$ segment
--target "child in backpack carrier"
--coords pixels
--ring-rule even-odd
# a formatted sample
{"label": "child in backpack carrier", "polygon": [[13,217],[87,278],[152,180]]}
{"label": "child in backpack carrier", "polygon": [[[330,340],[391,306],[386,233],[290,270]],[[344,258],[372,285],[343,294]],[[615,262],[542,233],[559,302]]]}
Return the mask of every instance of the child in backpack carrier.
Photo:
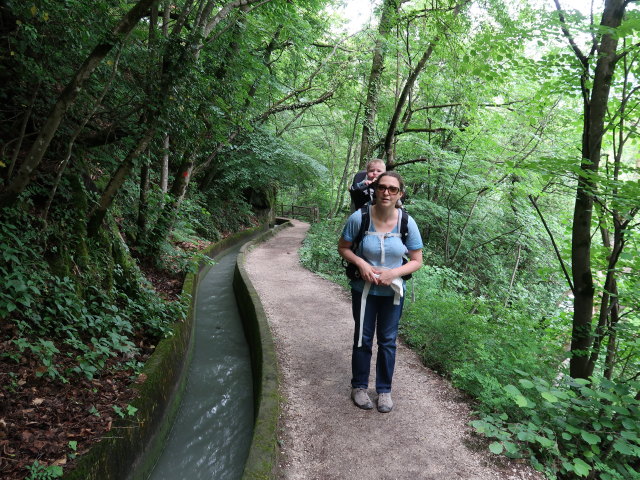
{"label": "child in backpack carrier", "polygon": [[371,185],[381,173],[386,171],[385,163],[380,159],[373,159],[367,163],[365,171],[358,172],[354,177],[352,184],[349,188],[349,192],[352,200],[351,209],[352,213],[357,210],[367,203],[371,202],[374,197],[374,192]]}

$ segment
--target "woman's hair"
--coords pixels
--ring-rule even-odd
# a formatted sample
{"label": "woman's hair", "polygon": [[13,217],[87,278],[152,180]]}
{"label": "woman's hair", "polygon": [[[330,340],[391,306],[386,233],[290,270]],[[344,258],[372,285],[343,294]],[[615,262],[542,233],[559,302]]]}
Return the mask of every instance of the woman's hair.
{"label": "woman's hair", "polygon": [[375,182],[376,186],[380,180],[385,176],[389,176],[398,180],[401,193],[402,192],[404,192],[405,186],[404,181],[401,175],[394,171],[386,171],[382,173],[376,178]]}

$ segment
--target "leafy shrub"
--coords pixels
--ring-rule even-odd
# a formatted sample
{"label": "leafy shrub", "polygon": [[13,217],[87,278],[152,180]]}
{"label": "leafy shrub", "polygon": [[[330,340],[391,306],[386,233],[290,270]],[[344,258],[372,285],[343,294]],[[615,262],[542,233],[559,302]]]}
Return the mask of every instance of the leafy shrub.
{"label": "leafy shrub", "polygon": [[332,281],[342,285],[346,288],[348,284],[337,248],[337,243],[341,233],[345,220],[340,218],[334,218],[312,224],[310,228],[299,252],[302,265],[312,271]]}
{"label": "leafy shrub", "polygon": [[[205,238],[211,241],[217,241],[221,238],[220,227],[220,215],[213,215],[212,212],[221,213],[219,209],[212,209],[206,206],[207,200],[205,196],[197,191],[194,187],[189,190],[189,196],[184,198],[180,210],[180,214],[176,220],[174,227],[173,236],[178,237],[183,236],[187,238],[199,237],[200,238]],[[250,208],[246,204],[246,211],[241,214],[242,221],[246,221],[247,217],[251,216]]]}
{"label": "leafy shrub", "polygon": [[36,460],[33,464],[25,468],[31,473],[27,478],[27,480],[52,480],[63,476],[63,467],[56,465],[47,466],[40,463]]}
{"label": "leafy shrub", "polygon": [[[454,384],[479,400],[478,408],[487,411],[512,408],[512,403],[501,388],[512,380],[514,370],[518,369],[543,377],[553,377],[554,367],[562,359],[560,346],[554,349],[542,331],[526,317],[501,307],[490,299],[463,294],[463,278],[459,273],[444,267],[426,266],[415,274],[416,298],[414,303],[407,302],[401,323],[401,333],[409,345],[419,352],[425,364],[451,379]],[[532,341],[531,330],[538,330],[539,335]]]}
{"label": "leafy shrub", "polygon": [[[123,354],[132,357],[138,350],[132,339],[143,330],[149,338],[161,338],[169,333],[171,324],[185,316],[186,306],[180,302],[167,302],[159,298],[150,286],[138,275],[131,279],[117,263],[108,274],[118,278],[107,291],[90,284],[95,281],[95,272],[77,275],[75,279],[54,274],[45,260],[48,251],[38,239],[35,228],[28,226],[37,221],[17,211],[8,211],[0,222],[0,247],[2,254],[0,273],[7,281],[0,284],[0,317],[10,319],[17,328],[12,342],[19,353],[28,352],[36,358],[42,367],[36,373],[65,382],[69,375],[80,374],[91,378],[105,368],[108,358]],[[61,371],[56,358],[61,355],[75,356],[76,366],[66,371]],[[19,234],[17,224],[22,225]]]}
{"label": "leafy shrub", "polygon": [[485,415],[482,419],[471,422],[479,433],[496,440],[490,446],[491,451],[497,454],[505,452],[512,457],[528,458],[537,469],[544,472],[552,479],[596,478],[606,480],[639,479],[640,473],[637,469],[640,456],[640,401],[636,394],[640,389],[640,382],[618,383],[603,379],[590,381],[565,377],[553,383],[519,370],[520,377],[518,386],[511,384],[505,386],[504,390],[518,409],[515,417],[506,413]]}

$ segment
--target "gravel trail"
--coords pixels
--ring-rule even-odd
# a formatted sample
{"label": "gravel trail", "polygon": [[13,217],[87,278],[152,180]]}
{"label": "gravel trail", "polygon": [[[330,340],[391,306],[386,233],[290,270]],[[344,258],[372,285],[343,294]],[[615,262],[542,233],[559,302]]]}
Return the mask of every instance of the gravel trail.
{"label": "gravel trail", "polygon": [[[383,415],[375,409],[366,411],[356,408],[350,399],[350,358],[353,329],[350,295],[340,287],[317,276],[300,265],[297,251],[308,229],[308,224],[293,220],[294,227],[284,229],[273,238],[253,249],[247,257],[246,268],[266,311],[275,341],[278,357],[283,403],[280,421],[280,478],[288,480],[331,479],[360,479],[491,480],[542,479],[537,473],[522,464],[495,457],[471,434],[469,408],[463,397],[443,379],[422,365],[417,355],[399,341],[393,387],[394,410]],[[375,399],[374,380],[370,379],[370,395]]]}

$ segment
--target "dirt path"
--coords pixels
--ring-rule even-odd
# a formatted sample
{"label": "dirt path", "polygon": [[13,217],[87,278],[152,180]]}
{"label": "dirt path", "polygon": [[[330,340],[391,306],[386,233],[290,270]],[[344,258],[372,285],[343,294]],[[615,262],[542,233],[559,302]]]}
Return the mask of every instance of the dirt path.
{"label": "dirt path", "polygon": [[[300,266],[297,253],[309,225],[294,220],[294,227],[282,230],[278,235],[249,253],[246,264],[251,280],[259,294],[268,317],[275,340],[281,374],[282,414],[280,421],[281,477],[288,480],[331,479],[412,479],[454,480],[528,479],[541,478],[520,464],[499,462],[486,449],[477,447],[468,427],[469,410],[459,394],[445,381],[422,365],[418,356],[399,343],[393,389],[394,410],[388,414],[358,409],[350,399],[350,356],[353,331],[350,296],[338,286],[317,276]],[[373,377],[370,382],[370,391],[375,398]]]}

